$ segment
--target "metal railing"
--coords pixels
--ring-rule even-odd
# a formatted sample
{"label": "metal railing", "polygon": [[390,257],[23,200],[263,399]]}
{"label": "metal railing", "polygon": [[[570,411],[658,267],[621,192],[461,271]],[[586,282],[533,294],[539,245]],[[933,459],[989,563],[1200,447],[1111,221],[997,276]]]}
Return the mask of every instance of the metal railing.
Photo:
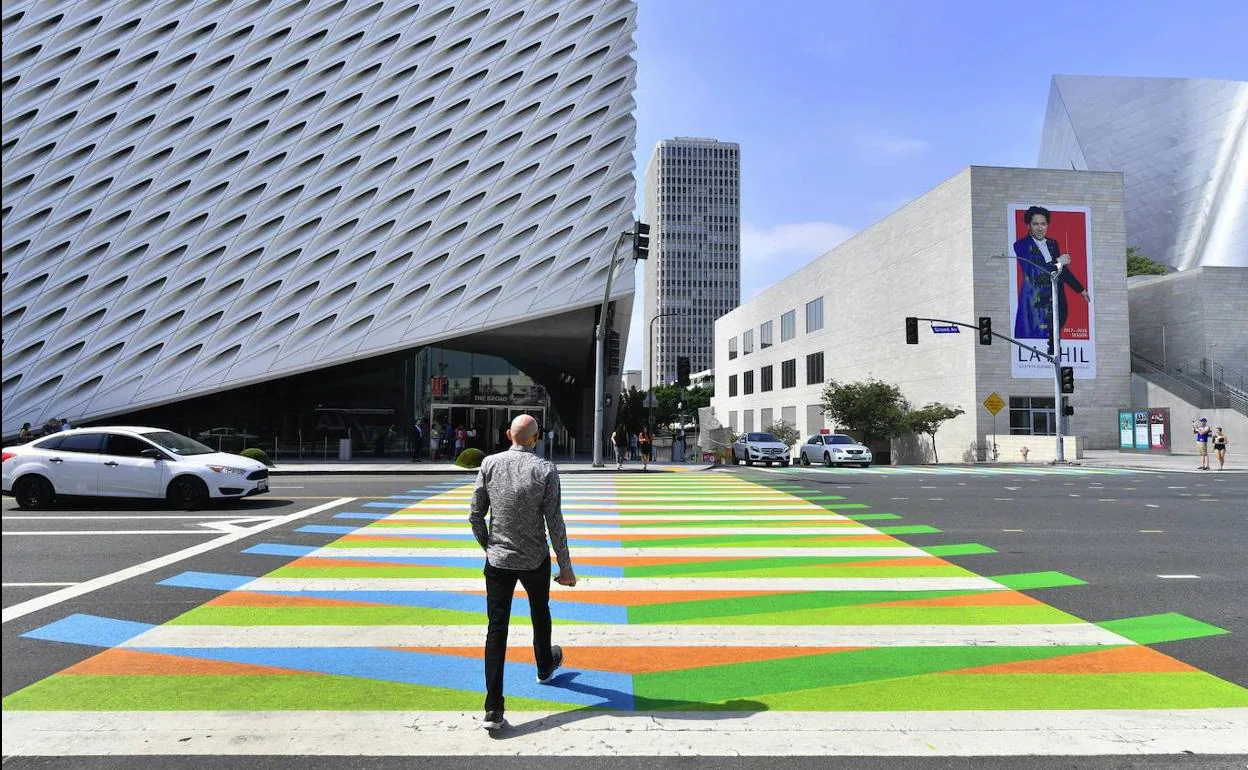
{"label": "metal railing", "polygon": [[[1169,369],[1133,351],[1131,355],[1131,370],[1171,392],[1200,409],[1229,408],[1248,416],[1248,391],[1218,378],[1219,366],[1215,361],[1211,366],[1207,359],[1201,359],[1202,376],[1175,369]],[[1213,377],[1208,376],[1212,367]]]}

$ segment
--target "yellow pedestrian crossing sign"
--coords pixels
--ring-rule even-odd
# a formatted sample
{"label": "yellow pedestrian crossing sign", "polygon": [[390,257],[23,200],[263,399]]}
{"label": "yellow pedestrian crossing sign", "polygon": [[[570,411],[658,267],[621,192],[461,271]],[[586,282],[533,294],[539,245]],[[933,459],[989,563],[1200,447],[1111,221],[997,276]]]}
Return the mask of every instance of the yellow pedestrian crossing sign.
{"label": "yellow pedestrian crossing sign", "polygon": [[1004,407],[1005,403],[1001,397],[996,392],[992,392],[984,401],[983,404],[988,411],[994,416]]}

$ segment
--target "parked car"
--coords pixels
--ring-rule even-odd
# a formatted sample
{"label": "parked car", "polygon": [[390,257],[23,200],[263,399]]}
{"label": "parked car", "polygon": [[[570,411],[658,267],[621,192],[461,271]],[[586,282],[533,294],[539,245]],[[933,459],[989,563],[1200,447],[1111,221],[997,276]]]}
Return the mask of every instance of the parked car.
{"label": "parked car", "polygon": [[807,466],[814,462],[821,462],[826,466],[841,464],[856,464],[862,467],[869,467],[872,461],[872,454],[870,450],[848,435],[831,433],[812,435],[801,445],[799,456],[800,463]]}
{"label": "parked car", "polygon": [[207,445],[221,449],[228,446],[242,448],[249,442],[254,444],[259,437],[256,435],[238,431],[234,428],[224,427],[218,427],[196,434],[196,438]]}
{"label": "parked car", "polygon": [[786,466],[790,463],[790,452],[789,447],[772,434],[763,432],[748,432],[742,434],[733,445],[733,456],[734,464],[743,460],[748,467],[757,462],[770,466],[774,463]]}
{"label": "parked car", "polygon": [[161,428],[112,426],[63,431],[27,444],[3,448],[2,475],[3,495],[12,495],[23,510],[45,508],[61,496],[91,496],[137,498],[165,498],[172,504],[189,510],[199,507],[210,499],[237,499],[269,491],[268,471],[264,464],[252,459],[218,451],[188,437]]}

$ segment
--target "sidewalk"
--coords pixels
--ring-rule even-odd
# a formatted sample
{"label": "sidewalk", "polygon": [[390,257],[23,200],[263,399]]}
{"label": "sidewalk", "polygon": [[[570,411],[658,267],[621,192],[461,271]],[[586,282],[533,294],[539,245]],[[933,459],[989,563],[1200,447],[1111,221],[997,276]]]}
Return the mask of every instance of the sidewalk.
{"label": "sidewalk", "polygon": [[[1169,455],[1138,454],[1113,450],[1084,450],[1084,457],[1069,463],[1077,466],[1123,468],[1142,470],[1179,472],[1198,472],[1199,456],[1193,452],[1179,452]],[[1226,470],[1243,472],[1245,468],[1242,461],[1233,463],[1229,457]],[[1217,461],[1211,450],[1209,460],[1211,472],[1216,473]]]}
{"label": "sidewalk", "polygon": [[[332,474],[406,475],[423,474],[476,474],[476,469],[466,469],[449,462],[417,462],[380,459],[355,461],[321,460],[311,460],[283,461],[278,459],[270,470],[271,476],[286,475]],[[561,474],[612,473],[642,473],[641,462],[627,462],[622,471],[617,471],[613,462],[606,462],[603,467],[594,467],[588,459],[572,461],[554,460]],[[704,470],[713,466],[707,463],[687,463],[653,462],[649,464],[649,472],[688,472]]]}

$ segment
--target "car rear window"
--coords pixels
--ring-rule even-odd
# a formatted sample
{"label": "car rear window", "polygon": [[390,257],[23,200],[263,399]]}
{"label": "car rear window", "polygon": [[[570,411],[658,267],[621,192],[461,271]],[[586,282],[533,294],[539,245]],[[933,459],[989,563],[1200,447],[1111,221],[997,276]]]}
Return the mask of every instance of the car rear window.
{"label": "car rear window", "polygon": [[102,447],[105,434],[101,433],[82,433],[64,436],[56,447],[57,451],[66,452],[89,453],[99,453]]}

